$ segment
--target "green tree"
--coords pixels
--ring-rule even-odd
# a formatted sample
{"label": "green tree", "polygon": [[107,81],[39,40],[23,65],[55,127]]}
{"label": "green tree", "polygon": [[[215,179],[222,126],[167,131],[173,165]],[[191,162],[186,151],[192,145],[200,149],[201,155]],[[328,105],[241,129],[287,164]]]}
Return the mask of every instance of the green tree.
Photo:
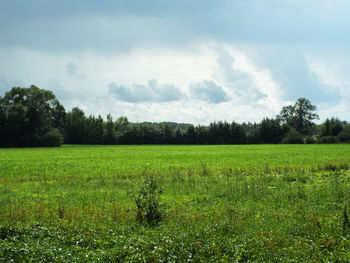
{"label": "green tree", "polygon": [[282,141],[283,144],[303,144],[304,142],[302,135],[303,134],[301,134],[293,128],[291,128],[287,134],[286,135],[286,136]]}
{"label": "green tree", "polygon": [[232,122],[230,126],[230,138],[229,143],[232,144],[245,144],[247,141],[247,137],[243,127],[239,124],[235,122]]}
{"label": "green tree", "polygon": [[159,125],[160,130],[162,139],[161,138],[161,143],[164,144],[171,144],[174,140],[174,130],[168,123],[164,122]]}
{"label": "green tree", "polygon": [[281,121],[281,123],[286,125],[290,128],[294,128],[297,131],[302,134],[310,134],[314,125],[313,120],[320,118],[316,112],[316,106],[314,105],[308,100],[304,98],[299,98],[294,105],[291,105],[283,107],[280,113],[276,118]]}
{"label": "green tree", "polygon": [[117,139],[117,135],[114,123],[113,124],[113,119],[111,114],[108,114],[107,116],[107,120],[106,125],[104,137],[104,143],[109,144],[115,144]]}
{"label": "green tree", "polygon": [[276,144],[281,142],[284,136],[284,133],[282,128],[278,119],[274,119],[264,118],[261,122],[258,130],[259,134],[259,137],[263,144],[264,143],[271,143]]}
{"label": "green tree", "polygon": [[181,126],[178,126],[175,132],[175,144],[183,144],[185,143],[184,134],[183,130],[179,127]]}
{"label": "green tree", "polygon": [[[55,137],[53,135],[61,136],[58,132],[53,132],[53,129],[61,129],[63,124],[62,120],[64,119],[65,113],[64,107],[58,101],[52,91],[40,89],[33,85],[29,88],[14,87],[10,91],[6,92],[4,98],[0,99],[1,108],[0,112],[2,116],[0,118],[3,123],[2,134],[3,132],[5,138],[2,146],[40,146],[44,140],[46,144],[50,144],[47,139]],[[54,138],[56,140],[55,145],[60,141],[60,138]]]}
{"label": "green tree", "polygon": [[196,143],[199,144],[207,144],[208,142],[208,129],[204,126],[199,125],[194,129],[196,129],[197,139]]}
{"label": "green tree", "polygon": [[329,118],[327,118],[321,127],[321,136],[337,136],[344,128],[342,123],[339,119],[335,118],[327,119]]}
{"label": "green tree", "polygon": [[185,134],[186,144],[196,144],[197,139],[197,135],[196,130],[194,126],[195,125],[189,125],[187,129]]}
{"label": "green tree", "polygon": [[66,134],[65,141],[66,143],[79,144],[87,143],[87,119],[84,112],[80,109],[76,107],[71,110],[72,111],[67,113],[65,127]]}

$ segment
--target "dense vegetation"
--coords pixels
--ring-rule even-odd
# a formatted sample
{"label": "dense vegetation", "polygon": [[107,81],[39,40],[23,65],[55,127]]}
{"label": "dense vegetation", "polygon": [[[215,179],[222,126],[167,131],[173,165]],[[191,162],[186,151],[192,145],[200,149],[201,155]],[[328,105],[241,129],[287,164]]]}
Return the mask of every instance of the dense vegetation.
{"label": "dense vegetation", "polygon": [[259,123],[214,122],[207,126],[164,122],[160,123],[130,123],[126,117],[119,117],[115,122],[109,113],[105,121],[101,116],[87,116],[80,108],[73,108],[68,114],[51,91],[42,90],[34,86],[27,88],[14,88],[5,94],[4,98],[0,98],[0,147],[37,146],[58,146],[63,142],[69,144],[251,144],[306,143],[334,143],[350,141],[350,124],[344,121],[340,121],[336,118],[328,119],[321,125],[317,125],[312,121],[318,118],[315,107],[308,99],[301,98],[293,105],[283,107],[279,115],[274,118],[265,118]]}
{"label": "dense vegetation", "polygon": [[304,145],[188,146],[83,146],[65,145],[59,148],[38,148],[0,149],[0,262],[209,262],[350,262],[350,227],[349,223],[350,177],[350,144],[332,145]]}

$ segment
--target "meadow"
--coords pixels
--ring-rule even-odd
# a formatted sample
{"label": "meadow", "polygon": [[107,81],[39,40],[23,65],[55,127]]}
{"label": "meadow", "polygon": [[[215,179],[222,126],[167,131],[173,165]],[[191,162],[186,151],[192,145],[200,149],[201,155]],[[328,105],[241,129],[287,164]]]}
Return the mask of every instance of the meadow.
{"label": "meadow", "polygon": [[[32,148],[0,149],[0,262],[350,262],[350,225],[348,216],[350,203],[350,145],[336,144],[332,145],[258,145],[230,146],[226,145],[208,146],[91,146],[67,145],[57,148]],[[145,203],[155,202],[148,213],[160,213],[161,217],[154,223],[138,220],[138,204],[140,200]],[[150,182],[159,190],[152,193]]]}

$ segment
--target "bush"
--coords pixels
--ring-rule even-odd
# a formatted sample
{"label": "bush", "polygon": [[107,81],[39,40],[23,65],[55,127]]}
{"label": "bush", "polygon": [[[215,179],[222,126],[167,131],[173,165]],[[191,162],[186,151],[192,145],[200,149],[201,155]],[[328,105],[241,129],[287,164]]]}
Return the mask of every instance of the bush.
{"label": "bush", "polygon": [[335,136],[323,136],[319,138],[318,143],[323,144],[328,144],[339,143],[339,139]]}
{"label": "bush", "polygon": [[40,140],[42,146],[51,147],[57,147],[62,145],[63,141],[63,137],[60,132],[56,129],[53,129],[44,134],[41,138],[41,142]]}
{"label": "bush", "polygon": [[305,139],[305,144],[315,144],[316,142],[315,138],[311,136],[306,136]]}
{"label": "bush", "polygon": [[340,142],[350,142],[350,132],[348,131],[343,130],[343,131],[338,134],[337,136]]}
{"label": "bush", "polygon": [[162,191],[159,187],[157,182],[153,176],[144,180],[143,184],[140,189],[136,198],[135,201],[137,207],[137,211],[136,220],[141,223],[145,222],[152,226],[156,225],[165,218],[165,205],[160,203],[159,198]]}
{"label": "bush", "polygon": [[282,141],[283,144],[304,144],[304,141],[302,135],[294,129],[291,129],[287,134],[285,138]]}

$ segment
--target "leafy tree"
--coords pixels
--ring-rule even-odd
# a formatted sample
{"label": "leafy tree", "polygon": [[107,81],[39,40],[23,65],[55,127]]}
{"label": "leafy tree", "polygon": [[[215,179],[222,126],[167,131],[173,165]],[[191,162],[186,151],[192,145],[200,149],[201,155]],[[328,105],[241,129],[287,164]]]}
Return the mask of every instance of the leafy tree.
{"label": "leafy tree", "polygon": [[292,128],[287,134],[285,138],[283,139],[282,143],[285,144],[303,144],[304,142],[302,135],[299,132]]}
{"label": "leafy tree", "polygon": [[55,147],[60,146],[63,142],[63,137],[60,132],[56,129],[53,129],[51,130],[42,136],[41,141],[41,146],[50,147]]}
{"label": "leafy tree", "polygon": [[337,136],[340,142],[350,142],[350,129],[348,130],[344,129],[344,130],[340,132]]}
{"label": "leafy tree", "polygon": [[314,124],[312,121],[320,118],[316,112],[316,106],[312,105],[310,101],[304,98],[299,98],[294,105],[284,106],[281,111],[277,118],[279,120],[284,124],[288,125],[290,128],[294,128],[297,131],[302,134],[310,134],[312,130]]}
{"label": "leafy tree", "polygon": [[1,133],[4,135],[1,146],[39,146],[42,144],[41,139],[46,138],[44,134],[51,133],[54,128],[62,129],[65,112],[64,108],[56,98],[52,91],[40,89],[33,85],[29,88],[14,87],[10,91],[6,92],[4,97],[0,101],[0,111],[1,115],[0,120],[2,123]]}
{"label": "leafy tree", "polygon": [[305,144],[315,144],[316,143],[316,139],[314,137],[310,136],[306,136],[305,139]]}
{"label": "leafy tree", "polygon": [[330,144],[339,143],[340,141],[337,136],[333,136],[332,135],[328,136],[321,136],[318,140],[317,142],[321,144]]}

